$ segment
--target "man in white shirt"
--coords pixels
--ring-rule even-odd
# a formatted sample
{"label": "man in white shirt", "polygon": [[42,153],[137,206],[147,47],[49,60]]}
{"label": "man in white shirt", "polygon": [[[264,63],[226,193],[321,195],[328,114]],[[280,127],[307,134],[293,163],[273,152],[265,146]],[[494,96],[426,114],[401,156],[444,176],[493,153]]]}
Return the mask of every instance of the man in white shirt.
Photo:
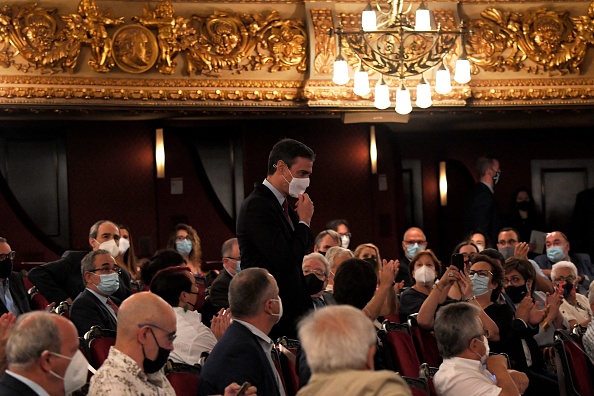
{"label": "man in white shirt", "polygon": [[456,395],[477,396],[497,395],[506,396],[523,394],[528,385],[528,378],[525,374],[507,368],[507,359],[502,355],[489,356],[488,336],[479,317],[480,311],[478,307],[467,303],[455,303],[440,309],[435,320],[434,330],[440,354],[444,360],[434,378],[434,383],[437,393],[441,396],[452,396]]}

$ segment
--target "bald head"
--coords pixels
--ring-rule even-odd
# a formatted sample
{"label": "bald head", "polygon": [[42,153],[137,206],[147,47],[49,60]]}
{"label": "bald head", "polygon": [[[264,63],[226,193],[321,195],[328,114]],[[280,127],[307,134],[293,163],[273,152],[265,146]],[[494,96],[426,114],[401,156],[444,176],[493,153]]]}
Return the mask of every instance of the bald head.
{"label": "bald head", "polygon": [[175,314],[171,306],[164,300],[156,294],[149,292],[138,292],[124,300],[118,311],[118,319],[117,330],[118,338],[129,339],[135,339],[138,331],[138,324],[143,324],[150,323],[159,326],[166,327],[169,322],[176,323],[176,319]]}

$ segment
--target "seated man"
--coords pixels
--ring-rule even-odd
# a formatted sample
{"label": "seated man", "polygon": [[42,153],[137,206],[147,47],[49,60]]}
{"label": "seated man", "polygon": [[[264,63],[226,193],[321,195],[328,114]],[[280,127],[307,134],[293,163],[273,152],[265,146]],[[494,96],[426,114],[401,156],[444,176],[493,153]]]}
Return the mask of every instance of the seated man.
{"label": "seated man", "polygon": [[99,249],[89,253],[82,259],[81,266],[81,271],[86,287],[73,302],[69,317],[77,328],[80,337],[82,337],[89,331],[92,326],[97,325],[104,329],[117,331],[117,313],[120,302],[119,300],[110,296],[119,288],[119,281],[115,259],[105,250]]}
{"label": "seated man", "polygon": [[209,295],[209,299],[213,306],[220,308],[228,308],[229,306],[228,295],[229,285],[232,279],[237,273],[241,271],[240,262],[240,252],[237,238],[231,238],[224,242],[223,244],[221,253],[223,266],[224,268],[215,279],[210,288]]}
{"label": "seated man", "polygon": [[13,251],[5,238],[0,237],[0,314],[10,312],[16,316],[30,311],[29,299],[24,284],[23,277],[20,273],[13,271],[13,259],[16,253]]}
{"label": "seated man", "polygon": [[307,385],[299,390],[298,396],[357,395],[410,395],[411,391],[406,383],[397,373],[387,370],[374,371],[374,357],[376,349],[376,331],[371,321],[358,309],[347,305],[327,307],[313,312],[302,320],[299,325],[299,338],[306,353],[308,363],[312,371],[312,375]]}
{"label": "seated man", "polygon": [[322,254],[318,253],[310,253],[303,258],[302,269],[305,279],[307,291],[310,295],[312,300],[313,306],[316,309],[329,305],[336,304],[331,292],[325,291],[328,281],[328,275],[330,271],[330,264]]}
{"label": "seated man", "polygon": [[142,291],[150,291],[150,285],[155,274],[162,269],[175,266],[185,265],[185,261],[182,255],[173,249],[167,248],[158,250],[150,259],[150,261],[146,262],[141,268],[141,275]]}
{"label": "seated man", "polygon": [[460,395],[471,396],[497,395],[504,396],[523,394],[528,385],[528,378],[525,374],[512,370],[508,370],[506,357],[502,355],[489,356],[488,334],[484,334],[485,330],[479,316],[481,311],[477,306],[467,303],[453,303],[440,309],[435,320],[434,329],[440,354],[443,361],[433,379],[437,394],[441,396],[456,396]]}
{"label": "seated man", "polygon": [[0,379],[0,395],[9,395],[33,396],[38,395],[60,395],[69,394],[86,384],[88,371],[88,363],[79,348],[79,341],[75,327],[69,320],[61,316],[43,311],[33,311],[19,316],[8,339],[6,349],[8,368]]}
{"label": "seated man", "polygon": [[230,283],[229,294],[230,309],[233,315],[233,322],[216,344],[202,368],[198,395],[222,394],[226,385],[232,382],[242,383],[247,381],[258,389],[258,394],[270,396],[285,395],[283,384],[272,360],[271,353],[273,342],[268,336],[272,328],[280,319],[283,313],[282,302],[279,296],[279,289],[273,276],[263,268],[248,268],[237,274]]}
{"label": "seated man", "polygon": [[322,231],[315,237],[314,242],[314,252],[321,253],[324,257],[329,248],[337,246],[341,246],[341,237],[337,232],[333,230],[328,229]]}

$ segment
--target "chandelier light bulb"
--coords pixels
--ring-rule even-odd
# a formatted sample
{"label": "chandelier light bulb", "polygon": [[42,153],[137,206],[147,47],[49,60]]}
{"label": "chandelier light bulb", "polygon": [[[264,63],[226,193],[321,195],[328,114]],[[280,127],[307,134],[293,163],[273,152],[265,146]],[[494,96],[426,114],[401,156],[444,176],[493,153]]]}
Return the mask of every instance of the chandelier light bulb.
{"label": "chandelier light bulb", "polygon": [[412,111],[412,107],[410,95],[410,91],[405,86],[402,81],[400,87],[396,93],[396,102],[395,111],[399,114],[404,115],[408,114]]}
{"label": "chandelier light bulb", "polygon": [[350,79],[348,72],[348,65],[346,61],[343,56],[339,54],[336,59],[334,63],[334,72],[332,81],[338,85],[343,85],[347,84]]}
{"label": "chandelier light bulb", "polygon": [[383,76],[380,75],[380,77],[376,85],[375,90],[375,96],[374,105],[377,109],[382,110],[387,109],[390,105],[390,100],[389,89],[388,85],[384,82]]}
{"label": "chandelier light bulb", "polygon": [[427,31],[431,30],[431,17],[430,13],[425,4],[423,0],[420,5],[415,14],[415,31]]}
{"label": "chandelier light bulb", "polygon": [[353,88],[354,93],[360,96],[365,96],[369,94],[371,90],[369,83],[369,79],[367,71],[363,70],[360,64],[354,75],[354,90]]}
{"label": "chandelier light bulb", "polygon": [[420,82],[417,86],[416,92],[417,98],[415,103],[417,107],[422,108],[427,108],[432,105],[431,92],[430,84],[427,81],[423,75]]}
{"label": "chandelier light bulb", "polygon": [[441,67],[437,70],[436,75],[436,82],[435,91],[440,94],[444,95],[449,93],[452,89],[450,78],[450,72],[442,61]]}
{"label": "chandelier light bulb", "polygon": [[470,67],[470,63],[468,59],[467,60],[466,56],[459,58],[456,62],[456,68],[454,76],[455,81],[460,84],[465,84],[469,82],[471,78]]}
{"label": "chandelier light bulb", "polygon": [[369,1],[367,5],[362,14],[362,29],[366,32],[373,31],[377,30],[377,25],[376,14],[371,5]]}

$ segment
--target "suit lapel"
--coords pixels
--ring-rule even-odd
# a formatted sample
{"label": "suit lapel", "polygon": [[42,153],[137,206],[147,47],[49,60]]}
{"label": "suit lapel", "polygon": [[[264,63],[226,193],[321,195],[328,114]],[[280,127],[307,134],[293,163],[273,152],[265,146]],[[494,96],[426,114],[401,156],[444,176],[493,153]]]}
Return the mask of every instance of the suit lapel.
{"label": "suit lapel", "polygon": [[[268,187],[263,184],[261,184],[255,187],[262,195],[271,201],[271,203],[275,208],[277,215],[281,218],[283,222],[286,226],[285,230],[290,233],[293,231],[291,226],[286,218],[284,210],[282,206],[272,191]],[[289,208],[289,213],[294,225],[297,218],[295,211]]]}

